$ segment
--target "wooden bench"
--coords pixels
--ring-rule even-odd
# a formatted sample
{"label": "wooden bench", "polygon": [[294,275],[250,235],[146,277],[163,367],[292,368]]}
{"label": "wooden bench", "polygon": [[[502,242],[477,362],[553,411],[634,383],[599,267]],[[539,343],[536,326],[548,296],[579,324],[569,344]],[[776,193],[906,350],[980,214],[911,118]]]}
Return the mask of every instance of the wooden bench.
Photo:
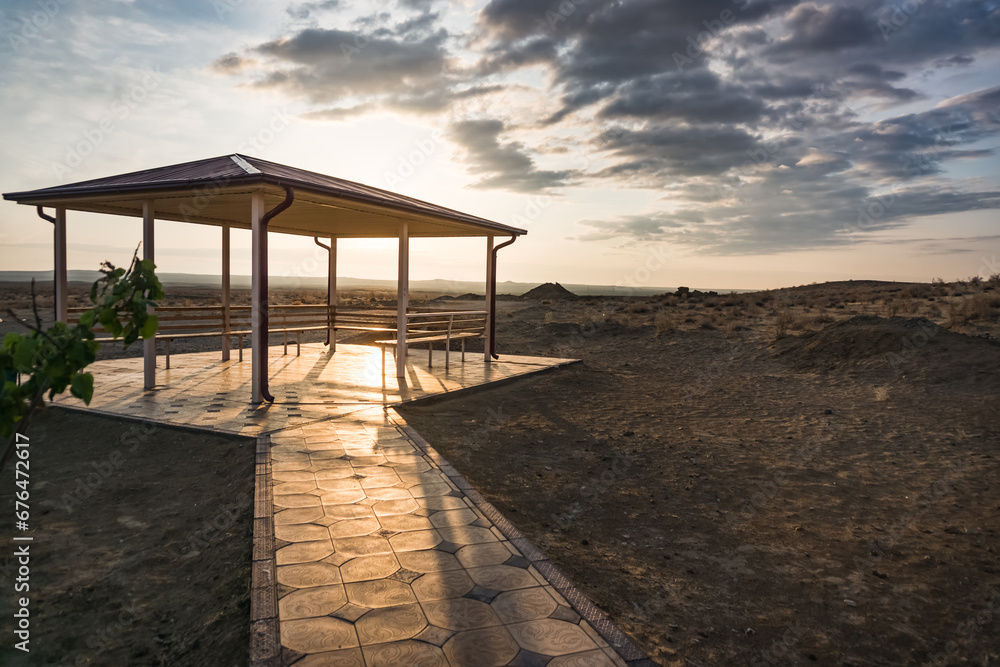
{"label": "wooden bench", "polygon": [[[238,341],[239,360],[243,361],[243,339],[252,335],[252,306],[230,306],[228,320],[222,306],[168,306],[155,309],[160,323],[155,337],[165,341],[165,368],[170,369],[170,352],[171,342],[176,339],[185,339],[221,337],[225,340],[224,349],[229,350],[229,338],[235,336]],[[296,336],[297,356],[301,354],[301,334],[307,331],[332,330],[335,316],[335,307],[320,304],[316,305],[273,305],[269,307],[268,333],[284,333],[284,353],[288,354],[288,335],[293,332]],[[71,323],[79,322],[80,314],[89,308],[70,308],[69,319]],[[102,341],[111,340],[111,337],[101,337]]]}
{"label": "wooden bench", "polygon": [[[442,341],[445,345],[445,369],[449,368],[451,340],[461,340],[461,360],[464,362],[466,340],[472,338],[481,338],[485,331],[487,311],[431,311],[423,312],[407,313],[407,328],[404,345],[427,343],[428,347],[428,368],[433,366],[433,344]],[[398,342],[395,338],[374,341],[382,350],[382,373],[385,374],[385,350],[391,347],[395,357]]]}

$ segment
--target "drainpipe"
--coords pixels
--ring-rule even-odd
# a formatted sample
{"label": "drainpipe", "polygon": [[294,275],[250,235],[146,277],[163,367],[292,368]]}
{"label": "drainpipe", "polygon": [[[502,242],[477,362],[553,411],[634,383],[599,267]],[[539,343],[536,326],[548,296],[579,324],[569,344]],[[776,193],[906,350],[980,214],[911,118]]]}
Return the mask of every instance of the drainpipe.
{"label": "drainpipe", "polygon": [[[329,265],[329,256],[331,251],[331,247],[321,242],[318,237],[314,237],[314,242],[320,247],[326,249],[328,256],[328,267]],[[332,295],[329,289],[329,283],[328,285],[327,304],[329,313],[329,308],[332,304]],[[326,338],[325,345],[330,346],[330,330],[328,327]],[[329,276],[328,278],[328,284],[329,282]]]}
{"label": "drainpipe", "polygon": [[[267,240],[267,228],[270,220],[290,207],[294,200],[294,189],[289,186],[285,186],[286,197],[282,202],[262,216],[261,221],[262,232],[261,236],[262,252],[265,262],[259,284],[259,293],[263,304],[262,323],[261,329],[265,338],[263,349],[267,351],[267,340],[269,328],[267,301],[268,297],[268,275],[266,263],[268,257]],[[264,370],[260,378],[261,397],[268,402],[274,403],[275,398],[269,393],[267,366],[265,362]]]}
{"label": "drainpipe", "polygon": [[37,206],[36,208],[38,216],[43,219],[48,221],[53,224],[57,222],[55,218],[44,213],[43,206]]}
{"label": "drainpipe", "polygon": [[491,260],[492,264],[490,292],[490,354],[493,359],[499,359],[499,357],[495,352],[496,311],[496,284],[497,254],[499,250],[514,243],[517,237],[516,235],[509,240],[495,247],[494,247]]}

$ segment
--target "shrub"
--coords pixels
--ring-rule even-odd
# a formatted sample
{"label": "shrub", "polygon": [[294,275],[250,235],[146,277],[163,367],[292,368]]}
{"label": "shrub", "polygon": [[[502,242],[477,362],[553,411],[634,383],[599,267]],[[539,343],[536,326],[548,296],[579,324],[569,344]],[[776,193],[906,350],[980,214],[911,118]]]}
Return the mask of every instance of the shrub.
{"label": "shrub", "polygon": [[673,317],[665,311],[662,310],[657,312],[654,318],[654,324],[658,335],[660,335],[674,331],[677,328]]}

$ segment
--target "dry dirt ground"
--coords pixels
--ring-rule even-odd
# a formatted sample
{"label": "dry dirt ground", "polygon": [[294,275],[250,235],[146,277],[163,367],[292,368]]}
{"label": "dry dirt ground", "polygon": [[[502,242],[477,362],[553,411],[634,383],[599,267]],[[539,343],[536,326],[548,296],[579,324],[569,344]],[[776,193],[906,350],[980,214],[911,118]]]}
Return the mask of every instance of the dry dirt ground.
{"label": "dry dirt ground", "polygon": [[[847,665],[996,664],[1000,657],[1000,442],[1000,279],[987,282],[912,284],[853,281],[742,295],[666,295],[654,298],[553,298],[500,303],[499,352],[579,357],[584,363],[477,394],[402,409],[405,417],[661,664]],[[184,545],[168,522],[148,521],[116,494],[89,505],[114,510],[76,514],[62,552],[64,592],[47,599],[57,631],[87,627],[66,650],[75,655],[95,650],[86,642],[117,623],[142,641],[123,647],[125,664],[154,664],[163,639],[180,665],[196,654],[202,664],[230,664],[203,657],[226,636],[245,650],[245,622],[217,631],[178,610],[212,608],[176,573],[155,575],[143,592],[142,622],[118,622],[127,594],[104,594],[104,581],[144,581],[129,563],[140,555],[165,568],[187,567],[193,560],[163,555],[162,544]],[[198,482],[215,474],[211,464],[166,481],[158,488],[203,493],[213,511],[239,493]],[[232,594],[208,595],[238,605],[236,574],[215,558],[198,569]],[[76,461],[39,463],[71,480],[100,456],[85,449]],[[210,289],[172,295],[193,305],[218,299]],[[316,302],[322,294],[272,294],[273,303]],[[64,434],[97,431],[65,416]],[[0,289],[5,305],[25,303],[24,293]],[[81,561],[91,580],[73,585]],[[249,526],[243,539],[224,541],[250,548]],[[138,532],[118,519],[148,523]],[[191,340],[192,351],[218,342]],[[220,638],[193,646],[193,636]],[[201,509],[186,527],[205,519]]]}
{"label": "dry dirt ground", "polygon": [[[734,298],[720,309],[675,298],[561,301],[524,308],[501,320],[500,351],[577,357],[584,363],[485,392],[401,409],[407,420],[565,571],[573,581],[662,664],[846,665],[998,664],[1000,647],[1000,347],[992,340],[945,329],[928,320],[863,315],[893,307],[879,298],[842,301],[844,286],[837,287],[841,300],[806,305],[820,289]],[[991,304],[972,319],[947,318],[947,304],[936,319],[955,329],[996,330],[996,306]],[[930,307],[962,297],[908,298],[905,309],[931,315]],[[953,314],[969,307],[952,303]]]}
{"label": "dry dirt ground", "polygon": [[[0,505],[6,514],[0,536],[4,546],[0,562],[4,591],[0,598],[0,617],[4,618],[0,657],[1,665],[136,665],[245,666],[249,660],[250,582],[254,440],[197,433],[49,407],[29,429],[30,550],[29,592],[12,591],[19,566],[14,557],[13,528],[15,477],[13,462],[9,462],[0,479]],[[15,649],[11,626],[16,597],[29,597],[30,631],[29,655]]]}

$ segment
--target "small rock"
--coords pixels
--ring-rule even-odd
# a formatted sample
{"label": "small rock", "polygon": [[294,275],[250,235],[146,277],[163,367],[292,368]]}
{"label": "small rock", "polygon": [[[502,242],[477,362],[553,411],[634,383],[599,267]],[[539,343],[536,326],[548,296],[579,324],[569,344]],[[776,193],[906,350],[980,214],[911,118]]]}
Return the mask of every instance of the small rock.
{"label": "small rock", "polygon": [[844,602],[847,606],[854,607],[858,606],[856,605],[858,604],[854,601],[849,599],[845,599]]}

